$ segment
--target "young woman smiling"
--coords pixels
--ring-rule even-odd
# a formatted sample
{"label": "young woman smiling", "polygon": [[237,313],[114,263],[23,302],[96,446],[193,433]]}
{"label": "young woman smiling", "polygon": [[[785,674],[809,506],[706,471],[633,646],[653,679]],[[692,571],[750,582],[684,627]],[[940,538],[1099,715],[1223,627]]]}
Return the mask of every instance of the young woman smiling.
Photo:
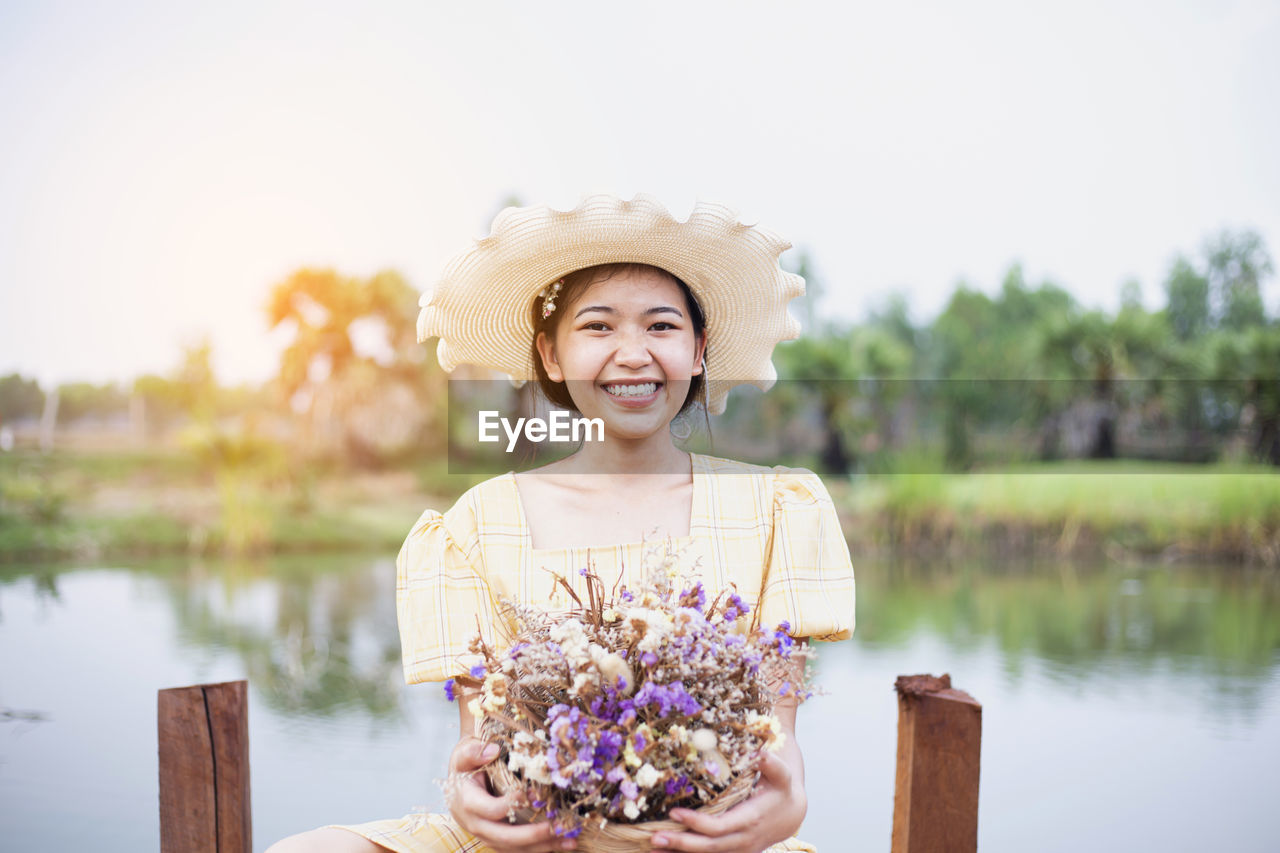
{"label": "young woman smiling", "polygon": [[[500,635],[498,599],[546,603],[545,569],[580,583],[577,570],[590,561],[607,586],[639,568],[645,538],[669,537],[697,563],[709,596],[735,588],[768,625],[787,622],[798,641],[847,639],[854,625],[854,581],[848,551],[826,489],[815,475],[802,469],[758,466],[684,452],[672,438],[671,421],[693,407],[719,414],[729,389],[746,381],[766,389],[776,378],[770,359],[774,344],[799,332],[785,305],[803,290],[803,281],[781,270],[776,260],[788,244],[757,228],[742,226],[726,208],[700,204],[685,222],[676,222],[656,201],[597,196],[568,213],[542,207],[504,210],[489,236],[449,265],[437,289],[424,298],[419,337],[439,337],[437,356],[447,371],[462,363],[483,365],[537,383],[552,404],[604,422],[604,441],[585,442],[572,456],[534,471],[504,474],[473,487],[446,513],[427,509],[410,533],[398,560],[397,604],[406,678],[411,683],[445,680],[461,672],[469,635],[478,623],[487,642]],[[575,849],[575,840],[556,838],[547,824],[513,825],[505,820],[512,800],[492,794],[481,771],[498,753],[475,737],[475,721],[459,701],[460,738],[450,760],[450,812],[317,830],[284,840],[270,850],[540,852]],[[795,836],[807,809],[795,704],[779,703],[785,746],[760,758],[760,778],[750,798],[715,818],[682,808],[668,815],[686,830],[654,836],[655,849],[679,851],[813,851]],[[568,607],[568,594],[557,590],[549,606]]]}

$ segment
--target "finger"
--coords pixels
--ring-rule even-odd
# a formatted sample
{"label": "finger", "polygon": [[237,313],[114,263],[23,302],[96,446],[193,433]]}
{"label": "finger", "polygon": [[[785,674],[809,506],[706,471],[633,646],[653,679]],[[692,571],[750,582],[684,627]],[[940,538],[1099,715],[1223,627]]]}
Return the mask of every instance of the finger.
{"label": "finger", "polygon": [[757,823],[761,816],[761,809],[749,799],[722,814],[713,816],[689,809],[674,809],[668,817],[680,823],[697,834],[710,837],[720,837],[745,830]]}
{"label": "finger", "polygon": [[691,832],[672,832],[664,831],[655,835],[652,840],[654,851],[679,851],[679,853],[720,853],[741,849],[747,837],[744,833],[736,832],[721,836],[707,836]]}
{"label": "finger", "polygon": [[790,788],[792,780],[791,768],[774,752],[764,751],[757,766],[763,778],[779,789],[786,790]]}
{"label": "finger", "polygon": [[548,853],[552,851],[572,849],[576,848],[576,841],[555,836],[552,825],[546,822],[515,826],[509,824],[484,821],[469,831],[491,848],[504,851],[519,851],[519,853]]}
{"label": "finger", "polygon": [[496,744],[486,743],[477,738],[469,737],[459,741],[453,751],[450,758],[450,769],[454,772],[465,773],[480,769],[497,757],[499,749]]}
{"label": "finger", "polygon": [[511,794],[499,797],[494,796],[480,785],[469,784],[460,786],[455,805],[455,811],[460,811],[468,815],[495,822],[505,822],[516,802]]}

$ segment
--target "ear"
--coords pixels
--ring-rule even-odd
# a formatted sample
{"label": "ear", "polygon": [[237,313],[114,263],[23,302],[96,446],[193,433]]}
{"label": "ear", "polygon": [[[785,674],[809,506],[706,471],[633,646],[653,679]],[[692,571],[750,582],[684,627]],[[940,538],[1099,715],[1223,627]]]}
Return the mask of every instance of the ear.
{"label": "ear", "polygon": [[554,345],[544,332],[539,332],[535,340],[536,347],[542,362],[543,367],[548,377],[555,382],[564,382],[563,372],[560,368],[555,354]]}
{"label": "ear", "polygon": [[694,357],[694,366],[691,375],[696,376],[703,372],[702,367],[707,341],[707,337],[705,329],[699,336],[696,347]]}

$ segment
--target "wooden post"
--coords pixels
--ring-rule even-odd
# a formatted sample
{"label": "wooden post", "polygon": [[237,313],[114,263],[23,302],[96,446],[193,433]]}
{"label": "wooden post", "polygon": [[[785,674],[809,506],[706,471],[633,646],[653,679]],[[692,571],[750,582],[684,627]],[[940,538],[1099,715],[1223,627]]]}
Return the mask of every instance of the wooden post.
{"label": "wooden post", "polygon": [[251,817],[248,740],[247,681],[241,681],[159,690],[158,699],[160,835],[162,853],[251,853]]}
{"label": "wooden post", "polygon": [[891,853],[973,853],[977,848],[977,830],[981,732],[981,705],[965,692],[952,689],[949,674],[938,678],[929,675],[901,676],[894,682],[899,698],[899,716],[896,778]]}

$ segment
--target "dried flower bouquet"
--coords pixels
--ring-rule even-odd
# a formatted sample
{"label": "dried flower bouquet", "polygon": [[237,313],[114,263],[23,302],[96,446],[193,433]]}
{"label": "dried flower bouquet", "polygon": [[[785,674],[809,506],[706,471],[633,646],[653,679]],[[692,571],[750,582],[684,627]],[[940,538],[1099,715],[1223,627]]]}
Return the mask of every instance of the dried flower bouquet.
{"label": "dried flower bouquet", "polygon": [[560,835],[579,838],[580,849],[621,850],[661,829],[678,829],[679,825],[660,821],[676,806],[721,812],[750,794],[760,750],[780,748],[783,736],[772,706],[781,697],[805,698],[807,648],[794,646],[787,622],[766,630],[737,593],[723,594],[709,604],[701,582],[679,569],[680,556],[666,542],[646,547],[642,588],[617,587],[607,596],[601,579],[589,568],[582,569],[588,599],[584,602],[565,577],[555,577],[577,606],[555,613],[510,601],[503,604],[516,629],[507,648],[499,652],[476,637],[470,648],[477,661],[466,675],[445,683],[446,694],[452,701],[461,688],[473,693],[470,710],[482,722],[482,735],[502,748],[488,771],[498,792],[521,791],[521,804],[512,819],[551,821]]}

